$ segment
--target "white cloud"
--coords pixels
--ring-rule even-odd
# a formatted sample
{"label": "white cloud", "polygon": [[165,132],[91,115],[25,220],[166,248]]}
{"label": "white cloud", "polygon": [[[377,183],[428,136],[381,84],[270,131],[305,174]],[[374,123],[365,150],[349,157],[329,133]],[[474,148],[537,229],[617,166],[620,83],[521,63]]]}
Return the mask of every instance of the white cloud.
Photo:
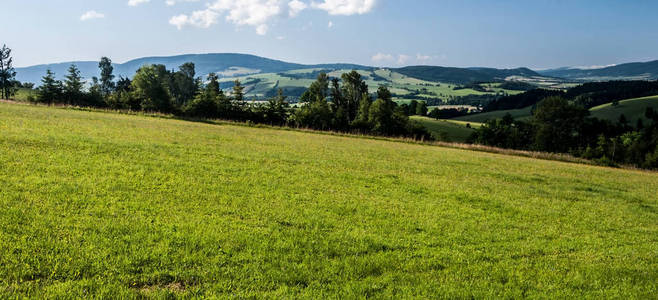
{"label": "white cloud", "polygon": [[389,62],[394,60],[394,56],[390,54],[380,53],[376,53],[378,54],[373,55],[371,59],[375,62],[385,62],[389,61]]}
{"label": "white cloud", "polygon": [[423,62],[428,61],[432,59],[433,59],[433,57],[428,55],[417,54],[416,57],[417,60]]}
{"label": "white cloud", "polygon": [[289,12],[289,16],[291,17],[295,17],[302,11],[308,7],[309,6],[305,3],[301,1],[297,0],[293,0],[289,2],[288,1]]}
{"label": "white cloud", "polygon": [[378,53],[373,56],[372,56],[371,60],[376,63],[382,63],[380,64],[391,63],[395,63],[399,65],[402,65],[408,62],[412,57],[408,55],[403,54],[395,55],[383,53]]}
{"label": "white cloud", "polygon": [[376,3],[376,0],[325,0],[321,3],[313,3],[313,7],[323,10],[327,11],[331,15],[345,15],[347,16],[357,14],[365,14],[371,11],[374,7]]}
{"label": "white cloud", "polygon": [[197,2],[200,0],[166,0],[166,2],[165,2],[167,6],[173,6],[177,4],[177,3],[184,2]]}
{"label": "white cloud", "polygon": [[279,40],[285,40],[285,36],[277,36],[276,39]]}
{"label": "white cloud", "polygon": [[280,0],[217,0],[211,4],[204,10],[195,11],[190,15],[183,14],[171,18],[169,23],[176,26],[180,29],[187,25],[203,28],[207,28],[216,23],[222,14],[226,14],[226,20],[237,25],[248,25],[256,28],[256,33],[260,35],[266,34],[269,28],[268,21],[275,16],[279,15],[282,10]]}
{"label": "white cloud", "polygon": [[203,10],[201,11],[196,11],[189,15],[180,15],[172,17],[169,21],[170,24],[176,26],[180,30],[185,26],[189,25],[201,28],[208,28],[212,25],[217,23],[217,20],[219,15],[213,11],[209,10]]}
{"label": "white cloud", "polygon": [[91,10],[84,13],[80,18],[81,21],[85,21],[93,19],[97,19],[104,18],[105,16],[104,14],[96,12],[95,10]]}
{"label": "white cloud", "polygon": [[[269,31],[270,24],[278,17],[296,17],[303,11],[310,7],[308,2],[303,0],[212,0],[205,9],[195,11],[190,14],[183,14],[172,17],[168,22],[180,29],[186,26],[205,28],[217,23],[220,17],[224,16],[226,21],[239,26],[253,26],[257,34],[264,35]],[[311,7],[327,11],[330,15],[344,15],[363,14],[371,11],[375,4],[376,0],[324,0],[320,3],[312,2]],[[166,0],[167,5],[172,5],[182,1],[199,1],[197,0]],[[333,23],[329,21],[328,28],[332,27]],[[129,0],[140,2],[149,0]]]}
{"label": "white cloud", "polygon": [[402,65],[408,62],[411,57],[408,55],[400,54],[399,56],[398,54],[397,64]]}
{"label": "white cloud", "polygon": [[138,6],[138,5],[150,2],[150,0],[129,0],[128,3],[129,6]]}
{"label": "white cloud", "polygon": [[329,21],[328,26],[328,28],[332,28],[334,25],[335,24],[331,21]]}

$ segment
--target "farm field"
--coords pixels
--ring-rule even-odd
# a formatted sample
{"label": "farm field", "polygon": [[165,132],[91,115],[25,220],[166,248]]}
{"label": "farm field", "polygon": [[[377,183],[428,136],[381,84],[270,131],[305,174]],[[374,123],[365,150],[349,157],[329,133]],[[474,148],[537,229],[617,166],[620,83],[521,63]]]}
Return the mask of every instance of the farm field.
{"label": "farm field", "polygon": [[[446,140],[452,142],[457,142],[462,143],[466,141],[475,130],[473,129],[480,127],[482,123],[472,123],[450,120],[437,120],[432,118],[420,116],[411,116],[410,118],[423,124],[432,134],[436,138],[440,140]],[[467,124],[470,124],[471,128],[467,128]]]}
{"label": "farm field", "polygon": [[[394,95],[396,100],[411,101],[404,97],[416,92],[419,96],[446,101],[451,97],[457,97],[471,95],[493,94],[498,93],[515,94],[522,93],[518,91],[501,89],[498,83],[482,84],[489,92],[477,91],[471,88],[455,89],[456,84],[426,81],[406,76],[388,69],[375,69],[373,70],[357,70],[362,76],[369,88],[369,93],[376,93],[379,86],[387,86]],[[348,69],[329,70],[315,69],[301,69],[278,73],[266,73],[222,78],[221,82],[228,84],[238,79],[245,85],[247,96],[252,97],[265,97],[275,89],[281,88],[289,94],[299,94],[291,98],[298,97],[316,78],[315,73],[322,71],[327,71],[329,76],[339,78],[343,74],[352,71]]]}
{"label": "farm field", "polygon": [[651,107],[658,112],[658,96],[652,96],[650,97],[646,97],[619,101],[619,106],[614,106],[610,103],[595,107],[590,110],[592,116],[601,119],[606,119],[616,123],[622,114],[626,117],[630,125],[635,126],[638,119],[642,119],[645,123],[649,120],[645,117],[646,108]]}
{"label": "farm field", "polygon": [[0,103],[0,298],[133,298],[144,297],[305,298],[654,298],[658,291],[658,174],[532,159],[418,144],[216,123],[190,122],[171,119]]}

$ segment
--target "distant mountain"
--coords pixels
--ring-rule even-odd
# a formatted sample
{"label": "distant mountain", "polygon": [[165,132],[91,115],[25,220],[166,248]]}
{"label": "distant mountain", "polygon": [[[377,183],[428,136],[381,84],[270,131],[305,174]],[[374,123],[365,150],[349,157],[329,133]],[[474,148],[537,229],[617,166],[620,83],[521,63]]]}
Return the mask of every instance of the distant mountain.
{"label": "distant mountain", "polygon": [[575,68],[563,68],[538,71],[541,75],[553,77],[558,77],[571,80],[596,81],[601,80],[613,80],[617,79],[622,80],[636,79],[653,80],[658,79],[658,59],[657,61],[629,63],[607,67],[591,69]]}
{"label": "distant mountain", "polygon": [[460,84],[466,84],[476,82],[485,82],[504,81],[507,77],[514,76],[533,77],[535,76],[540,77],[541,75],[527,68],[507,69],[481,68],[459,68],[449,67],[427,66],[411,66],[407,67],[394,69],[397,72],[407,76],[423,80]]}
{"label": "distant mountain", "polygon": [[[228,53],[224,54],[196,54],[160,57],[146,57],[133,60],[120,64],[114,64],[114,76],[132,77],[141,66],[151,64],[163,64],[169,69],[177,69],[181,65],[187,62],[195,63],[198,76],[204,76],[213,72],[225,77],[251,74],[284,72],[293,70],[314,68],[331,69],[373,69],[370,67],[352,64],[330,64],[308,65],[284,62],[252,55]],[[89,78],[99,75],[98,62],[78,61],[63,63],[40,65],[22,68],[16,68],[18,80],[22,82],[32,82],[38,84],[48,68],[54,72],[59,79],[63,79],[70,65],[74,64],[80,69],[82,77]]]}

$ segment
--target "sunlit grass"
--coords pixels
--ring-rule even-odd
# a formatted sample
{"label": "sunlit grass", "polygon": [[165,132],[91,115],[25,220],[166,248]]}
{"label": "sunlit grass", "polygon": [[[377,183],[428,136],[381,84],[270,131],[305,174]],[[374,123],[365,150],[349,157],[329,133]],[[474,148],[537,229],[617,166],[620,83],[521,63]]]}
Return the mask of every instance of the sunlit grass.
{"label": "sunlit grass", "polygon": [[654,298],[658,290],[658,177],[656,173],[622,170],[405,143],[229,125],[217,125],[158,118],[0,103],[0,298],[28,297],[117,298],[156,296],[287,298],[437,298]]}

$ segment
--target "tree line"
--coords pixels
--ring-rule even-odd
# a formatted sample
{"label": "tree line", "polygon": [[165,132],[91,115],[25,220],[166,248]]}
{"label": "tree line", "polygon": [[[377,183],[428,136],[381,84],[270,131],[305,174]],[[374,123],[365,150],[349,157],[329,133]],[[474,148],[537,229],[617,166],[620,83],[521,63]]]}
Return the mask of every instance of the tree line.
{"label": "tree line", "polygon": [[392,99],[391,91],[381,86],[375,94],[370,94],[366,83],[359,73],[355,71],[344,74],[339,78],[331,78],[324,72],[319,73],[316,79],[301,96],[301,101],[296,108],[289,105],[280,88],[277,95],[264,101],[248,102],[245,96],[245,86],[237,79],[228,90],[222,89],[217,75],[211,72],[204,81],[196,75],[194,63],[186,63],[180,66],[177,71],[169,70],[163,65],[146,65],[139,68],[133,78],[115,78],[111,59],[104,57],[99,62],[100,77],[93,77],[89,83],[85,82],[76,66],[71,64],[64,81],[57,80],[54,73],[48,70],[38,89],[38,95],[34,101],[49,104],[59,104],[168,113],[186,117],[220,119],[284,126],[387,136],[397,136],[431,140],[431,135],[421,124],[409,119],[408,115],[428,113],[424,102],[414,102],[412,108],[407,105],[398,106]]}
{"label": "tree line", "polygon": [[658,169],[658,113],[650,107],[646,108],[645,116],[648,122],[638,119],[637,124],[630,124],[626,117],[622,114],[617,122],[612,122],[589,117],[589,110],[578,100],[568,100],[561,96],[550,96],[538,102],[532,112],[532,116],[528,121],[516,120],[508,114],[501,119],[490,120],[476,131],[470,138],[470,142],[504,148],[539,151],[557,153],[566,153],[579,157],[594,160],[606,165],[625,164],[643,168]]}

